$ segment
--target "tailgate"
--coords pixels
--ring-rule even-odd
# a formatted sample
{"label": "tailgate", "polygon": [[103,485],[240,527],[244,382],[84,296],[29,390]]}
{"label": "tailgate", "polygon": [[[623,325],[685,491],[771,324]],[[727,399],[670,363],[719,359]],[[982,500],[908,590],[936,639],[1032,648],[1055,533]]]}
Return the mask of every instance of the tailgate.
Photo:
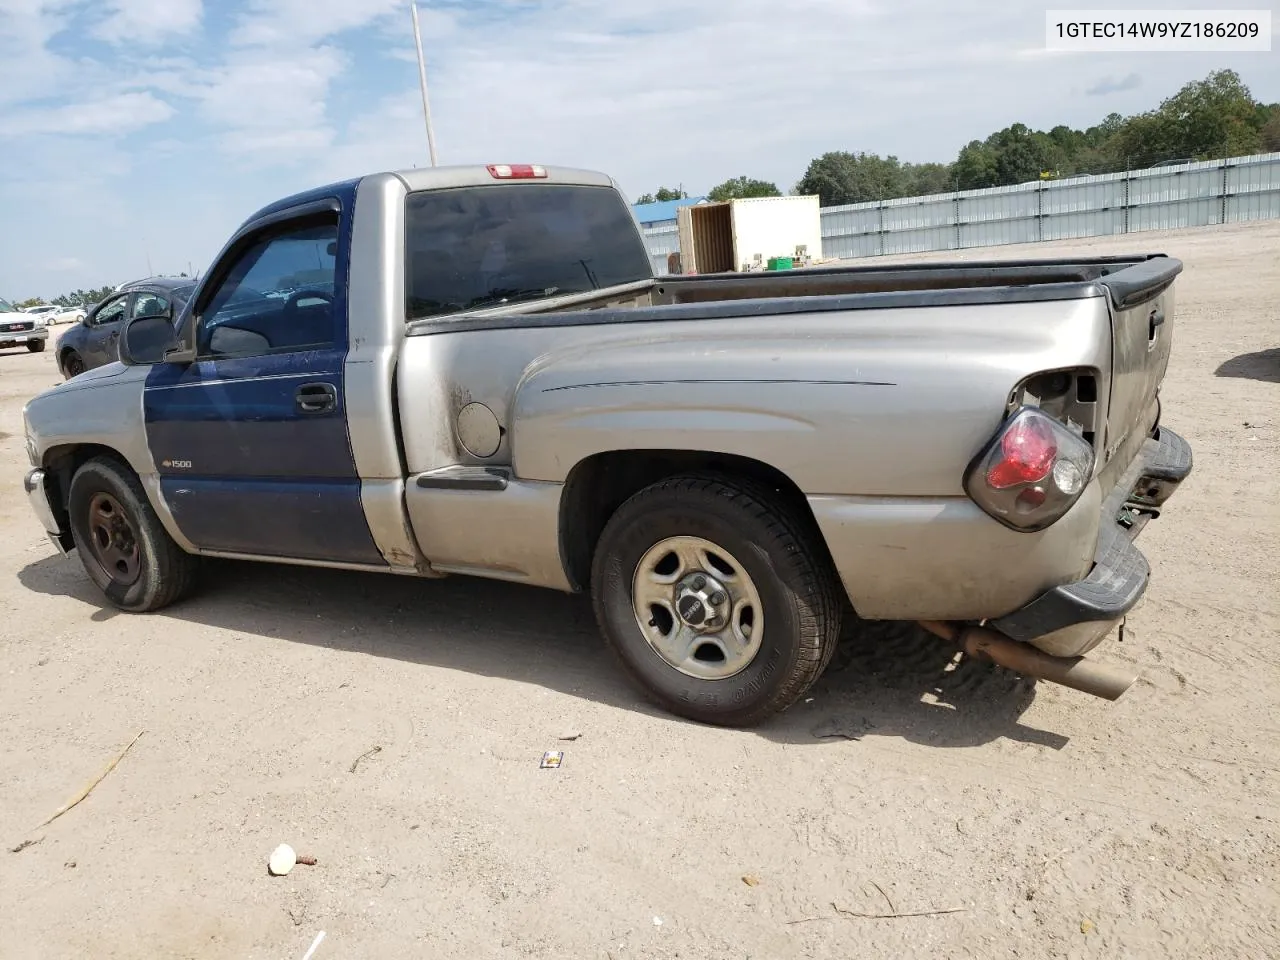
{"label": "tailgate", "polygon": [[1159,416],[1157,395],[1166,372],[1170,354],[1175,297],[1173,282],[1183,265],[1176,259],[1157,256],[1102,279],[1110,294],[1112,325],[1112,366],[1104,451],[1103,479],[1113,481],[1123,472],[1156,425]]}

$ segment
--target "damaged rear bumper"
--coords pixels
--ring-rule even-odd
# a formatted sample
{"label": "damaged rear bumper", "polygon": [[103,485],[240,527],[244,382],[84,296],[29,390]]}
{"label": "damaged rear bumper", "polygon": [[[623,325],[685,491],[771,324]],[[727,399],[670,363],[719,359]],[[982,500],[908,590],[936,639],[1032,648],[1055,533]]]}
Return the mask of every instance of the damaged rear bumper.
{"label": "damaged rear bumper", "polygon": [[1096,647],[1138,602],[1146,591],[1150,574],[1148,562],[1134,541],[1146,524],[1159,516],[1162,507],[1192,470],[1192,451],[1186,440],[1163,425],[1146,442],[1101,508],[1102,519],[1092,569],[1085,579],[1051,588],[1018,610],[987,623],[990,628],[1057,657],[1081,656]]}

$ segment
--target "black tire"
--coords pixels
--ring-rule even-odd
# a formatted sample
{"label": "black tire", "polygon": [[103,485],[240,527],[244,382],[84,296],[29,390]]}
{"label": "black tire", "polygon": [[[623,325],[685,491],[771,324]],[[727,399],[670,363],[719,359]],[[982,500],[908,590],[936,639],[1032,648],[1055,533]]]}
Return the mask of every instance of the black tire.
{"label": "black tire", "polygon": [[34,341],[28,341],[26,345],[28,351],[34,353],[43,352],[46,347],[46,340],[36,340]]}
{"label": "black tire", "polygon": [[85,372],[86,368],[83,360],[77,352],[72,350],[66,353],[63,358],[62,365],[64,377],[68,380],[73,378],[81,373]]}
{"label": "black tire", "polygon": [[[630,497],[609,519],[596,547],[592,573],[593,602],[600,630],[630,676],[651,698],[672,713],[698,722],[733,727],[752,727],[791,706],[811,687],[829,663],[839,640],[843,594],[816,526],[769,488],[737,479],[684,475],[659,482]],[[754,657],[737,675],[705,680],[676,668],[646,639],[633,605],[633,579],[641,561],[652,547],[671,537],[697,537],[726,550],[747,573],[760,600],[764,625]]]}
{"label": "black tire", "polygon": [[80,559],[89,576],[114,606],[132,613],[150,612],[168,606],[190,593],[195,583],[199,559],[183,551],[170,537],[153,510],[135,473],[119,460],[105,456],[92,459],[78,469],[71,482],[68,504],[71,530]]}

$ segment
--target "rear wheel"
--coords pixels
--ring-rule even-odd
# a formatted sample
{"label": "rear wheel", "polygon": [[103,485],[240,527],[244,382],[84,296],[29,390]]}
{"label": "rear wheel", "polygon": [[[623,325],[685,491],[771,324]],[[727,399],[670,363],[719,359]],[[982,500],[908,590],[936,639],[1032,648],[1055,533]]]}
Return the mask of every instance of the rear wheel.
{"label": "rear wheel", "polygon": [[42,340],[34,340],[32,341],[28,341],[26,345],[29,352],[35,353],[44,351],[46,346],[46,341]]}
{"label": "rear wheel", "polygon": [[75,546],[86,572],[113,605],[130,612],[150,612],[171,604],[191,592],[199,560],[181,549],[164,530],[133,471],[112,457],[99,457],[85,463],[72,478],[68,506]]}
{"label": "rear wheel", "polygon": [[727,726],[752,726],[789,707],[805,693],[827,665],[839,637],[841,613],[837,583],[813,526],[769,489],[736,480],[687,475],[648,486],[622,505],[608,522],[596,548],[592,580],[596,614],[605,637],[633,679],[664,708],[691,720]]}
{"label": "rear wheel", "polygon": [[63,358],[62,365],[65,378],[69,380],[84,372],[86,368],[83,360],[77,352],[73,351],[68,351]]}

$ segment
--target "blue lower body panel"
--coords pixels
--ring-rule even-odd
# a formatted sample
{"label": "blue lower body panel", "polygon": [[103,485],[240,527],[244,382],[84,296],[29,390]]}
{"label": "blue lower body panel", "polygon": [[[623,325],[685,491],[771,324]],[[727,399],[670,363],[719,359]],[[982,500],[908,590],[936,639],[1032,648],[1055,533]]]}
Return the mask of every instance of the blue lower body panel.
{"label": "blue lower body panel", "polygon": [[204,479],[163,476],[160,488],[178,526],[192,542],[207,550],[299,559],[384,566],[386,562],[374,541],[364,517],[358,480],[318,480],[308,481]]}

